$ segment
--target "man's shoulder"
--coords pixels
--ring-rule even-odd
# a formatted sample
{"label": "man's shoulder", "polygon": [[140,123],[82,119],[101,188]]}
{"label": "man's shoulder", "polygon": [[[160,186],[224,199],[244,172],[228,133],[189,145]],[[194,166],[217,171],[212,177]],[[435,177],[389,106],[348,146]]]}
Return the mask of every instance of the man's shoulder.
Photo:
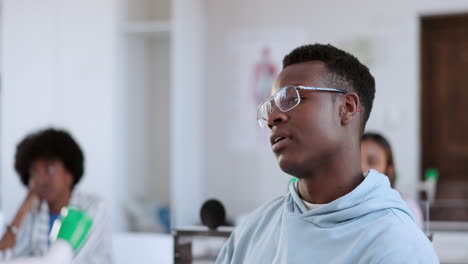
{"label": "man's shoulder", "polygon": [[241,233],[250,233],[254,230],[256,230],[260,228],[264,229],[271,225],[275,225],[275,223],[281,216],[284,210],[285,195],[277,198],[270,202],[256,209],[248,215],[245,219],[237,228],[236,232],[240,234]]}
{"label": "man's shoulder", "polygon": [[382,232],[380,232],[373,244],[374,245],[382,248],[376,251],[387,252],[386,254],[401,256],[405,256],[412,255],[416,256],[420,255],[426,255],[429,257],[435,256],[435,252],[431,243],[427,237],[420,229],[412,219],[412,218],[405,213],[395,209],[388,209],[386,217],[385,215],[387,221],[381,221],[376,225],[383,225]]}
{"label": "man's shoulder", "polygon": [[[217,263],[271,263],[276,251],[280,242],[281,219],[285,210],[285,200],[287,196],[279,197],[268,203],[256,209],[247,216],[243,222],[238,225],[223,248],[218,257]],[[258,262],[261,258],[262,262]]]}
{"label": "man's shoulder", "polygon": [[433,246],[425,234],[416,227],[414,228],[405,228],[397,225],[390,228],[375,240],[373,244],[376,248],[373,252],[379,252],[380,259],[380,263],[438,263],[438,258]]}
{"label": "man's shoulder", "polygon": [[251,213],[249,214],[248,219],[252,220],[256,220],[264,218],[273,214],[277,214],[277,213],[282,211],[283,209],[286,196],[281,196],[264,205],[263,205],[256,209]]}
{"label": "man's shoulder", "polygon": [[361,225],[360,236],[355,236],[357,240],[356,242],[366,248],[361,257],[363,262],[368,263],[437,263],[437,256],[431,243],[425,235],[414,222],[412,218],[406,213],[398,209],[390,208],[378,211],[366,216],[367,220],[362,218],[366,225]]}
{"label": "man's shoulder", "polygon": [[375,212],[376,217],[372,218],[372,220],[368,222],[368,226],[377,230],[381,230],[380,237],[391,236],[396,236],[401,238],[406,237],[411,238],[415,238],[419,239],[424,236],[421,230],[416,224],[411,216],[406,212],[393,208],[388,208],[386,209]]}

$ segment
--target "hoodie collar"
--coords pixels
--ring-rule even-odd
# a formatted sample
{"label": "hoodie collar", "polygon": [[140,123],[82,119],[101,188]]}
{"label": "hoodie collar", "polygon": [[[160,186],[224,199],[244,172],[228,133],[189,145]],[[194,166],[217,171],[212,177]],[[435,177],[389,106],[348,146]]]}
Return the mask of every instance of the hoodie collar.
{"label": "hoodie collar", "polygon": [[353,191],[319,208],[309,211],[307,210],[297,192],[295,187],[291,184],[289,190],[289,194],[286,198],[285,203],[286,211],[291,214],[301,218],[306,221],[325,227],[330,227],[375,211],[393,208],[404,212],[411,216],[407,207],[401,198],[400,194],[395,190],[390,187],[390,183],[388,177],[374,170],[370,170],[367,176]]}

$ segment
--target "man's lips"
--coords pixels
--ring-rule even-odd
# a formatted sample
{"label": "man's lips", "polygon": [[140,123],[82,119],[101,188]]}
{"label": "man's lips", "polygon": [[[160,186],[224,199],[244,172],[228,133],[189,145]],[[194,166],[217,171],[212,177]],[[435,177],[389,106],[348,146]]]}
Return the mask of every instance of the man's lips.
{"label": "man's lips", "polygon": [[272,151],[275,152],[279,150],[289,143],[291,139],[290,138],[290,137],[283,135],[273,134],[270,138],[270,142],[272,146]]}

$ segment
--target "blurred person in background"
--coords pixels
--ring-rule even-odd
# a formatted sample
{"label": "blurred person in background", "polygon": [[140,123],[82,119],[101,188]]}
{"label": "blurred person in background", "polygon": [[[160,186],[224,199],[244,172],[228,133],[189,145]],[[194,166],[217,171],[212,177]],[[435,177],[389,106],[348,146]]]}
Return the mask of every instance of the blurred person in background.
{"label": "blurred person in background", "polygon": [[[362,136],[361,143],[361,166],[364,173],[370,170],[368,169],[373,169],[389,177],[392,188],[395,188],[396,174],[395,164],[391,147],[387,139],[378,133],[366,133]],[[419,228],[423,229],[423,218],[421,209],[417,202],[404,194],[400,193],[402,197],[408,206]]]}
{"label": "blurred person in background", "polygon": [[84,155],[78,144],[67,131],[49,128],[27,135],[17,146],[15,157],[15,169],[21,181],[28,191],[13,220],[8,226],[0,241],[0,259],[10,259],[20,257],[33,257],[46,255],[51,244],[49,237],[54,221],[59,217],[62,208],[68,206],[85,212],[93,218],[93,226],[86,241],[79,252],[74,258],[73,262],[79,264],[87,264],[96,263],[103,264],[112,263],[112,257],[110,217],[106,203],[96,196],[82,193],[75,191],[75,187],[81,180],[84,170]]}

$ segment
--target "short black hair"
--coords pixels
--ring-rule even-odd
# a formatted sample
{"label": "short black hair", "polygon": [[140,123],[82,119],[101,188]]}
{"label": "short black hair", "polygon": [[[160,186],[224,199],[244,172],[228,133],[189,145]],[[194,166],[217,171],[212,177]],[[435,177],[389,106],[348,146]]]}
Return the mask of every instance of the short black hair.
{"label": "short black hair", "polygon": [[290,65],[312,61],[321,61],[325,63],[327,69],[331,75],[326,77],[327,85],[331,88],[335,88],[357,93],[360,99],[361,105],[361,112],[363,113],[362,124],[362,129],[361,133],[363,133],[366,123],[369,118],[372,109],[375,92],[375,81],[368,68],[364,65],[354,56],[329,44],[325,44],[314,44],[304,45],[295,49],[283,58],[283,69]]}
{"label": "short black hair", "polygon": [[21,182],[26,186],[28,186],[30,176],[29,173],[30,168],[33,162],[39,159],[58,160],[62,162],[66,170],[70,172],[73,178],[72,188],[79,182],[83,175],[84,171],[84,156],[82,151],[78,144],[67,131],[51,128],[37,131],[28,135],[17,145],[15,157],[15,171],[19,174]]}

